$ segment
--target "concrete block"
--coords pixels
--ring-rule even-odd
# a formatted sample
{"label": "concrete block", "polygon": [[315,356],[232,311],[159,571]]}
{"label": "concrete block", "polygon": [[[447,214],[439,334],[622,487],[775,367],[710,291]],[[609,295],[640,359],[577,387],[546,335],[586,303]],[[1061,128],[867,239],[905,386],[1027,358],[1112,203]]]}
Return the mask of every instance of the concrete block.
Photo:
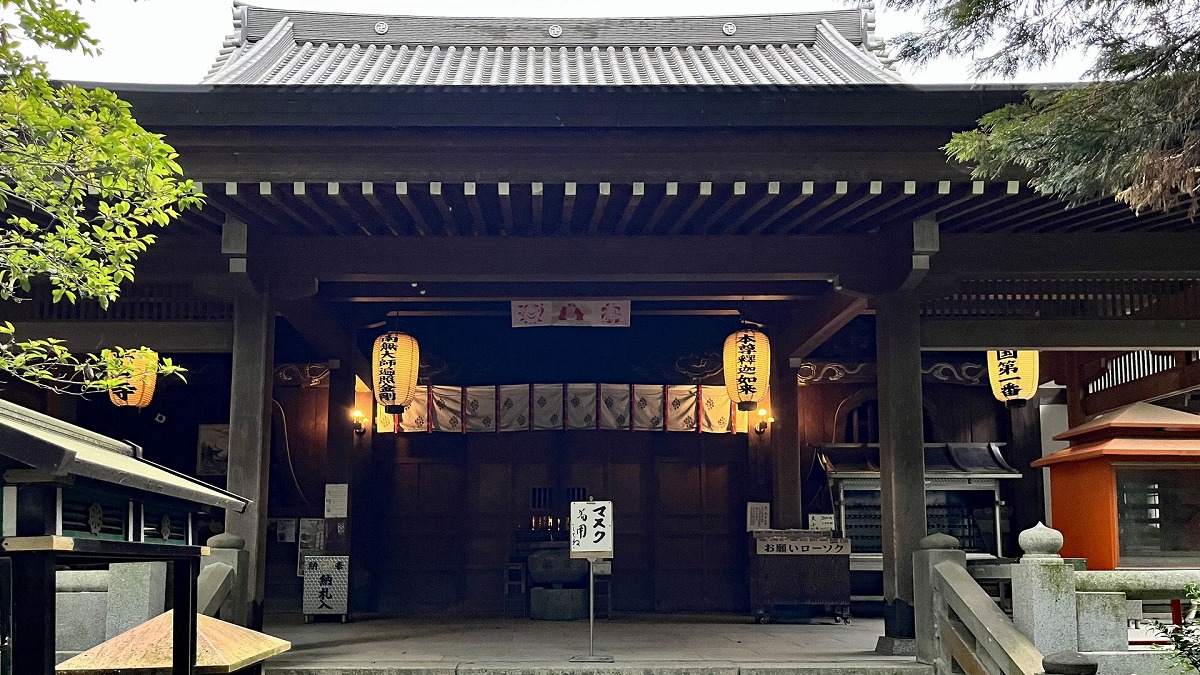
{"label": "concrete block", "polygon": [[1171,675],[1177,673],[1171,661],[1163,657],[1162,652],[1150,650],[1140,650],[1136,651],[1108,652],[1090,652],[1086,655],[1098,661],[1099,666],[1098,675],[1126,675],[1133,673],[1140,675]]}
{"label": "concrete block", "polygon": [[1012,566],[1013,623],[1034,645],[1043,654],[1078,650],[1076,598],[1073,567],[1060,561],[1022,559],[1022,563]]}
{"label": "concrete block", "polygon": [[588,597],[586,589],[557,589],[538,587],[530,589],[530,610],[529,615],[531,619],[565,621],[583,619],[588,617]]}
{"label": "concrete block", "polygon": [[56,649],[64,651],[84,651],[106,641],[106,613],[108,594],[104,592],[71,592],[56,594]]}
{"label": "concrete block", "polygon": [[61,593],[72,592],[107,592],[109,582],[109,574],[107,570],[61,570],[56,572],[56,590]]}
{"label": "concrete block", "polygon": [[162,562],[149,563],[119,563],[110,565],[109,574],[110,589],[107,611],[106,639],[115,637],[143,623],[165,611],[166,576],[167,564]]}
{"label": "concrete block", "polygon": [[1100,651],[1124,651],[1128,649],[1128,634],[1127,623],[1128,605],[1124,594],[1113,592],[1077,592],[1076,597],[1076,605],[1078,633],[1078,648],[1079,652]]}
{"label": "concrete block", "polygon": [[197,582],[197,594],[198,604],[197,611],[208,616],[215,616],[222,603],[225,601],[233,587],[234,577],[234,571],[232,567],[224,563],[215,563],[202,567]]}
{"label": "concrete block", "polygon": [[218,563],[228,565],[233,568],[234,572],[231,591],[217,614],[218,619],[243,626],[248,624],[250,616],[249,596],[246,582],[247,576],[246,571],[249,565],[249,554],[247,550],[228,548],[212,548],[210,555],[202,559],[201,568]]}

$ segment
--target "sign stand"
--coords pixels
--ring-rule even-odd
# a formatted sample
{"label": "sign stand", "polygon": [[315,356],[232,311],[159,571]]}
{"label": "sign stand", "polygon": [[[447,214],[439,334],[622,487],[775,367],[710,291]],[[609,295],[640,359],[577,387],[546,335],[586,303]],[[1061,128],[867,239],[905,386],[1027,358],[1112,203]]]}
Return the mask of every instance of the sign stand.
{"label": "sign stand", "polygon": [[588,655],[581,655],[570,658],[570,662],[579,663],[611,663],[615,661],[612,655],[596,655],[594,651],[594,635],[595,601],[594,566],[596,562],[596,558],[588,558],[589,568],[589,651]]}

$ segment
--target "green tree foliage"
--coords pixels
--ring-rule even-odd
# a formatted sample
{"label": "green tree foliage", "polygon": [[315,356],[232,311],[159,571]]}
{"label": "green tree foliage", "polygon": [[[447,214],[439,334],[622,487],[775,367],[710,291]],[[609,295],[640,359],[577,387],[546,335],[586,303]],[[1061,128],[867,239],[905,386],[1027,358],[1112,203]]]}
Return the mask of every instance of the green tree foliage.
{"label": "green tree foliage", "polygon": [[[167,225],[182,210],[202,203],[191,181],[182,179],[175,151],[158,136],[141,128],[131,115],[129,105],[109,91],[51,82],[44,63],[22,52],[18,36],[42,47],[94,54],[98,47],[81,15],[64,0],[0,0],[6,21],[0,24],[0,201],[5,220],[0,233],[0,300],[15,302],[27,300],[35,282],[49,284],[53,301],[93,300],[106,308],[118,297],[121,283],[133,280],[135,259],[154,241],[153,229]],[[131,374],[127,350],[118,348],[94,354],[73,354],[56,339],[21,340],[8,322],[0,326],[0,378],[23,381],[62,392],[83,393],[113,389]],[[182,370],[165,359],[159,366],[160,374],[178,373]]]}
{"label": "green tree foliage", "polygon": [[[1155,628],[1160,637],[1164,637],[1170,641],[1173,651],[1165,652],[1165,656],[1172,662],[1176,669],[1185,673],[1193,673],[1200,672],[1200,620],[1194,618],[1184,620],[1184,625],[1178,627],[1165,625],[1155,620]],[[1188,584],[1185,593],[1193,608],[1200,604],[1200,587],[1196,584]]]}
{"label": "green tree foliage", "polygon": [[1030,91],[1023,102],[1009,105],[982,118],[978,129],[956,134],[946,148],[950,157],[975,165],[975,178],[991,178],[1014,167],[1030,173],[1035,190],[1076,203],[1111,195],[1138,211],[1188,208],[1193,218],[1200,209],[1200,0],[891,0],[896,8],[923,10],[929,29],[899,37],[897,56],[920,64],[940,55],[977,56],[976,73],[1012,77],[1022,68],[1050,65],[1066,51],[1080,49],[1094,58],[1087,83],[1062,91]]}

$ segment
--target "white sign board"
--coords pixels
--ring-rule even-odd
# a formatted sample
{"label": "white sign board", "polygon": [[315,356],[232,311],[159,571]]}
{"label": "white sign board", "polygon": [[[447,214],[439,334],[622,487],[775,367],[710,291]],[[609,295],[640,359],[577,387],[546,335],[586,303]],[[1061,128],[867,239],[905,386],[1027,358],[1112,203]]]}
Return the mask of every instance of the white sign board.
{"label": "white sign board", "polygon": [[833,531],[835,528],[835,523],[834,514],[813,513],[808,516],[809,530]]}
{"label": "white sign board", "polygon": [[348,484],[326,484],[325,489],[325,495],[324,518],[344,518],[348,517]]}
{"label": "white sign board", "polygon": [[303,613],[307,615],[336,614],[348,614],[348,556],[308,556],[304,561]]}
{"label": "white sign board", "polygon": [[770,529],[770,503],[760,502],[747,502],[747,512],[746,531],[749,532],[761,531]]}
{"label": "white sign board", "polygon": [[570,550],[572,558],[611,558],[613,554],[613,506],[611,501],[588,501],[586,502],[571,502],[570,509],[571,516],[570,529]]}
{"label": "white sign board", "polygon": [[782,539],[762,538],[757,540],[757,553],[761,555],[849,555],[851,551],[850,539],[815,540],[810,541]]}

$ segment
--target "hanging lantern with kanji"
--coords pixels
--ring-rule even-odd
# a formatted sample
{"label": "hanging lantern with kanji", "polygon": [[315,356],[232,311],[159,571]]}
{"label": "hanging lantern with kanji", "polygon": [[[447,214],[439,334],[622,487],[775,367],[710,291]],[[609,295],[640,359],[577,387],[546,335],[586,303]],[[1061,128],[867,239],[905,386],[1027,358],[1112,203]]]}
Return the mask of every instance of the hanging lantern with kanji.
{"label": "hanging lantern with kanji", "polygon": [[152,401],[156,385],[158,365],[158,354],[152,350],[143,349],[125,354],[123,362],[130,370],[129,377],[123,378],[121,386],[109,390],[110,400],[114,405],[124,407],[134,407],[140,409],[147,407]]}
{"label": "hanging lantern with kanji", "polygon": [[1027,401],[1036,395],[1039,384],[1039,356],[1037,350],[994,350],[987,353],[989,377],[993,394],[997,400],[1004,402],[1008,408],[1017,408],[1025,406]]}
{"label": "hanging lantern with kanji", "polygon": [[761,401],[766,397],[769,385],[771,356],[769,339],[763,332],[748,328],[744,328],[728,336],[724,342],[723,355],[723,367],[726,386],[729,397],[736,403],[739,411],[751,411],[757,409]]}
{"label": "hanging lantern with kanji", "polygon": [[397,331],[391,331],[376,337],[372,353],[372,368],[376,400],[388,414],[398,414],[403,412],[404,407],[411,403],[415,394],[419,362],[419,349],[417,341],[411,336]]}

